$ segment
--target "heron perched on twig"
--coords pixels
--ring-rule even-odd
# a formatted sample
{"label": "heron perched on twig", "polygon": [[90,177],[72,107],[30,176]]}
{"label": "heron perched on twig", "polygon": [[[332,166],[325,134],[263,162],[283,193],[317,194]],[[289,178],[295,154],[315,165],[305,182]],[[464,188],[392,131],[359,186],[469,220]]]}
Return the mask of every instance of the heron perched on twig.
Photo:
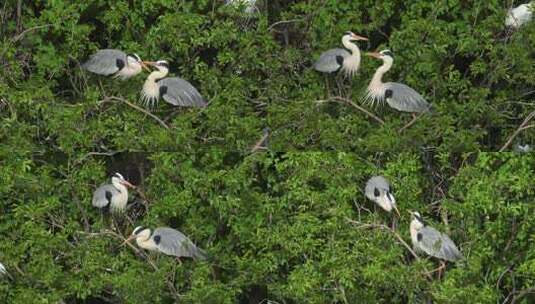
{"label": "heron perched on twig", "polygon": [[207,254],[203,250],[199,248],[186,236],[181,232],[172,228],[164,227],[157,228],[151,233],[151,229],[141,226],[137,226],[133,231],[130,237],[125,240],[122,245],[123,245],[135,238],[138,247],[152,251],[158,251],[168,255],[176,256],[177,258],[184,257],[190,257],[195,259],[204,260],[207,258]]}
{"label": "heron perched on twig", "polygon": [[98,51],[89,58],[86,62],[82,64],[83,68],[93,73],[107,76],[112,75],[117,78],[125,80],[138,74],[142,71],[142,68],[149,70],[137,54],[127,54],[122,51],[114,49],[104,49]]}
{"label": "heron perched on twig", "polygon": [[99,187],[94,191],[92,202],[92,205],[98,208],[102,208],[109,207],[112,212],[124,212],[128,201],[128,191],[127,187],[134,188],[136,187],[126,180],[124,178],[121,174],[115,173],[111,178],[111,184],[106,184]]}
{"label": "heron perched on twig", "polygon": [[391,212],[393,208],[400,218],[399,210],[397,208],[395,199],[390,190],[390,183],[382,176],[374,176],[367,181],[365,189],[365,194],[367,198],[373,201],[383,209],[388,212]]}
{"label": "heron perched on twig", "polygon": [[395,82],[388,82],[384,83],[382,80],[383,75],[390,70],[393,64],[393,53],[389,50],[383,50],[378,53],[376,52],[366,53],[366,55],[382,60],[383,64],[378,68],[369,84],[365,98],[365,102],[372,104],[372,105],[376,103],[382,104],[386,101],[389,106],[399,111],[413,113],[413,120],[403,127],[402,130],[413,124],[417,117],[414,113],[424,113],[429,111],[431,106],[420,94],[410,87],[404,84]]}
{"label": "heron perched on twig", "polygon": [[535,1],[531,1],[530,3],[522,4],[514,8],[509,9],[506,16],[505,25],[510,28],[517,29],[524,24],[532,20],[533,14],[534,9],[535,11]]}
{"label": "heron perched on twig", "polygon": [[367,41],[368,38],[357,35],[350,31],[346,31],[342,37],[342,43],[345,49],[340,48],[336,48],[323,52],[313,66],[314,69],[320,72],[327,73],[333,73],[341,70],[346,76],[354,76],[358,71],[360,66],[361,58],[360,50],[357,45],[352,42],[362,40]]}
{"label": "heron perched on twig", "polygon": [[185,107],[204,107],[208,104],[205,99],[204,99],[194,86],[187,81],[178,77],[172,77],[164,78],[168,75],[169,69],[168,61],[162,60],[154,62],[143,62],[154,67],[158,70],[152,72],[145,81],[142,91],[142,101],[147,105],[152,106],[161,98],[171,105]]}
{"label": "heron perched on twig", "polygon": [[423,252],[433,257],[441,259],[441,266],[435,271],[440,271],[445,268],[444,260],[447,261],[454,262],[463,259],[463,257],[456,245],[450,238],[449,236],[437,230],[426,223],[418,212],[409,211],[412,216],[412,220],[410,224],[410,233],[413,246],[417,251]]}

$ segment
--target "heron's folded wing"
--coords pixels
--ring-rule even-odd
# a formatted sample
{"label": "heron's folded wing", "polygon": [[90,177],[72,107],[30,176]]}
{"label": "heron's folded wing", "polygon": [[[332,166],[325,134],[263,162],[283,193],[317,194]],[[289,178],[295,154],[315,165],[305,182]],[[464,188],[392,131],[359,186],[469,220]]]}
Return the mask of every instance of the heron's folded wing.
{"label": "heron's folded wing", "polygon": [[163,88],[162,98],[167,102],[171,104],[176,106],[191,107],[205,107],[207,104],[204,98],[203,98],[195,87],[185,80],[177,77],[172,77],[170,78],[165,78],[159,81],[160,88]]}
{"label": "heron's folded wing", "polygon": [[99,187],[94,191],[92,201],[92,205],[99,208],[103,208],[109,204],[111,200],[111,196],[116,195],[118,191],[111,185],[107,184]]}
{"label": "heron's folded wing", "polygon": [[345,58],[351,55],[349,53],[347,50],[339,48],[335,48],[329,50],[322,53],[319,58],[314,64],[313,68],[318,71],[325,72],[329,73],[338,71],[342,66],[337,57]]}
{"label": "heron's folded wing", "polygon": [[429,226],[425,226],[418,231],[421,233],[422,237],[420,241],[420,246],[423,251],[432,256],[449,261],[453,261],[457,260],[462,257],[462,256],[456,246],[451,239],[447,235],[440,232],[434,228]]}
{"label": "heron's folded wing", "polygon": [[153,237],[160,236],[160,240],[157,244],[159,249],[166,254],[181,257],[193,257],[197,249],[196,247],[189,238],[179,231],[171,228],[166,227],[156,228],[153,234]]}
{"label": "heron's folded wing", "polygon": [[[387,103],[392,107],[400,111],[411,112],[423,112],[429,110],[430,105],[420,94],[410,87],[406,85],[399,83],[389,82],[385,84],[385,91],[387,95]],[[390,89],[390,95],[387,94]]]}
{"label": "heron's folded wing", "polygon": [[119,67],[117,65],[118,60],[122,60],[125,65],[127,62],[127,54],[119,50],[111,49],[104,49],[98,51],[89,58],[90,59],[81,66],[91,72],[102,75],[111,75],[119,71]]}

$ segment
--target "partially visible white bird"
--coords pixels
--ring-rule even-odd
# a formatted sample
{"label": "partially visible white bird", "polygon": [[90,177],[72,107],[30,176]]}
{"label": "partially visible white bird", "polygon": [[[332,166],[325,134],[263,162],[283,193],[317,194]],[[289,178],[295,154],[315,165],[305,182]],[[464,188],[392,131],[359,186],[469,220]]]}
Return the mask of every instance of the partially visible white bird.
{"label": "partially visible white bird", "polygon": [[0,276],[6,275],[7,273],[7,271],[5,267],[1,262],[0,265]]}
{"label": "partially visible white bird", "polygon": [[397,209],[396,202],[394,197],[390,191],[390,183],[382,176],[374,176],[367,181],[365,189],[365,194],[367,198],[373,201],[386,211],[391,212],[393,208],[400,218],[399,209]]}
{"label": "partially visible white bird", "polygon": [[128,201],[128,191],[127,187],[135,188],[135,186],[125,180],[123,176],[119,173],[115,173],[111,179],[111,184],[106,184],[99,187],[94,191],[92,202],[92,206],[99,208],[110,207],[111,212],[124,212]]}
{"label": "partially visible white bird", "polygon": [[257,12],[258,12],[258,8],[256,4],[257,0],[226,0],[226,5],[232,5],[237,6],[244,5],[244,12],[247,14],[253,14]]}
{"label": "partially visible white bird", "polygon": [[148,69],[137,54],[127,54],[122,51],[114,49],[103,49],[94,54],[81,66],[90,72],[105,76],[112,75],[117,78],[125,80],[138,74],[142,71],[142,68]]}
{"label": "partially visible white bird", "polygon": [[319,72],[328,73],[333,73],[342,70],[346,75],[351,76],[355,75],[358,71],[360,66],[361,58],[360,50],[357,45],[352,42],[362,40],[367,41],[368,38],[357,35],[350,31],[346,31],[342,37],[342,43],[345,49],[339,48],[330,49],[322,53],[317,61],[314,63],[313,68]]}
{"label": "partially visible white bird", "polygon": [[142,101],[147,105],[152,106],[161,98],[171,105],[185,107],[204,107],[208,104],[195,87],[187,81],[178,77],[172,77],[164,78],[168,75],[169,69],[169,63],[163,59],[155,62],[143,62],[158,69],[150,74],[143,85],[142,94]]}
{"label": "partially visible white bird", "polygon": [[155,229],[151,235],[151,230],[142,226],[138,226],[133,231],[130,237],[125,240],[122,245],[126,244],[126,243],[135,238],[138,246],[145,249],[153,251],[158,251],[168,255],[179,257],[190,257],[195,259],[204,260],[207,258],[206,253],[195,245],[191,240],[180,231],[166,227],[162,227]]}
{"label": "partially visible white bird", "polygon": [[[410,225],[410,233],[413,246],[416,250],[416,251],[423,252],[433,257],[443,260],[454,262],[463,259],[463,257],[456,245],[450,238],[449,236],[441,232],[430,226],[428,226],[419,213],[410,211],[412,218]],[[441,270],[446,266],[441,260],[441,266],[436,270]]]}
{"label": "partially visible white bird", "polygon": [[534,9],[535,11],[535,1],[531,1],[530,3],[522,4],[514,8],[509,9],[506,17],[505,24],[507,27],[511,27],[516,29],[528,22],[532,20],[533,14]]}

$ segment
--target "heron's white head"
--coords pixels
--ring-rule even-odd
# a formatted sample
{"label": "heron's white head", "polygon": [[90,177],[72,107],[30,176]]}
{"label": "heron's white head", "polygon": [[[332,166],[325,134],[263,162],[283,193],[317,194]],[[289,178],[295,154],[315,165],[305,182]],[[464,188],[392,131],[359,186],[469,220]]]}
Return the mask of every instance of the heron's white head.
{"label": "heron's white head", "polygon": [[128,54],[127,57],[127,62],[128,66],[132,66],[136,67],[141,68],[141,67],[148,71],[150,71],[150,70],[141,59],[139,55],[135,53],[131,54]]}
{"label": "heron's white head", "polygon": [[166,73],[169,69],[169,65],[168,61],[164,60],[159,60],[155,62],[148,61],[144,61],[145,64],[152,66],[156,68],[160,71],[165,71]]}
{"label": "heron's white head", "polygon": [[126,180],[124,178],[121,174],[116,172],[111,178],[112,184],[117,185],[121,185],[132,188],[134,188],[136,187]]}
{"label": "heron's white head", "polygon": [[375,188],[374,191],[374,199],[377,204],[382,207],[385,211],[390,212],[394,209],[399,217],[401,217],[396,205],[396,201],[394,197],[390,191],[386,189],[381,189]]}
{"label": "heron's white head", "polygon": [[342,37],[342,42],[357,41],[361,40],[364,41],[368,41],[368,38],[358,35],[350,31],[346,31]]}
{"label": "heron's white head", "polygon": [[151,234],[151,230],[142,226],[138,226],[133,230],[131,234],[121,245],[122,246],[134,239],[138,239],[139,238],[143,240],[145,240],[149,238]]}
{"label": "heron's white head", "polygon": [[392,63],[394,55],[393,54],[390,50],[386,49],[379,52],[369,52],[365,54],[367,55],[378,59],[382,59],[385,63]]}
{"label": "heron's white head", "polygon": [[410,225],[412,229],[418,229],[424,227],[426,224],[419,212],[413,211],[409,211],[409,212],[411,215],[412,220]]}

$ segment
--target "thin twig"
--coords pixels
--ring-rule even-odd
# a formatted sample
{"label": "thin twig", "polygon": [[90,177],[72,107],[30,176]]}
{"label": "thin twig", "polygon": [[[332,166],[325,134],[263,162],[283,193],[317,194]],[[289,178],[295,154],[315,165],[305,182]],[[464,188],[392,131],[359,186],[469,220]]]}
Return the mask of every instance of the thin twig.
{"label": "thin twig", "polygon": [[52,26],[52,24],[44,24],[46,25],[41,25],[32,27],[25,30],[16,36],[11,39],[12,43],[14,43],[18,41],[23,38],[24,35],[31,31]]}
{"label": "thin twig", "polygon": [[509,147],[516,136],[521,132],[527,129],[535,127],[535,124],[529,124],[531,120],[535,117],[535,111],[534,111],[527,115],[527,116],[517,129],[508,139],[504,145],[500,148],[499,152],[503,152],[504,151]]}
{"label": "thin twig", "polygon": [[269,137],[269,133],[267,133],[263,135],[260,140],[258,140],[256,144],[255,144],[251,150],[251,153],[254,153],[260,150],[266,150],[267,148],[268,147],[264,147],[264,143],[267,138]]}
{"label": "thin twig", "polygon": [[296,22],[301,22],[305,20],[301,19],[292,19],[290,20],[284,20],[276,22],[270,25],[267,30],[270,31],[276,26],[282,24],[284,24]]}
{"label": "thin twig", "polygon": [[123,98],[114,96],[109,96],[111,97],[106,97],[102,100],[98,102],[101,104],[107,102],[113,101],[117,101],[122,102],[135,109],[153,118],[154,119],[161,125],[165,128],[169,130],[170,129],[168,125],[163,121],[155,115],[136,105],[130,102]]}
{"label": "thin twig", "polygon": [[336,102],[344,102],[352,106],[360,111],[364,113],[371,118],[375,120],[379,123],[383,125],[386,123],[381,119],[372,113],[360,106],[355,103],[351,100],[340,96],[336,96],[325,100],[319,100],[314,102],[318,103],[322,103],[335,101]]}

